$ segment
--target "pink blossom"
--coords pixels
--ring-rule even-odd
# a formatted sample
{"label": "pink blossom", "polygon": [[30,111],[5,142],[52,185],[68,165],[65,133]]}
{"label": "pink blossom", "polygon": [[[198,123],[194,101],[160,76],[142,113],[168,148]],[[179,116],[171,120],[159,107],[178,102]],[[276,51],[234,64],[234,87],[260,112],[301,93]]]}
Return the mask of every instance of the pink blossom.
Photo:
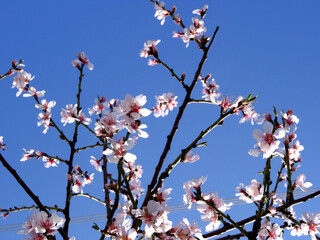
{"label": "pink blossom", "polygon": [[286,113],[282,111],[281,114],[285,122],[285,128],[288,133],[290,130],[291,125],[293,129],[292,130],[293,132],[296,131],[297,127],[296,125],[299,123],[299,118],[298,120],[297,116],[293,115],[293,113],[292,109],[289,109]]}
{"label": "pink blossom", "polygon": [[204,17],[208,8],[208,6],[209,5],[205,4],[202,9],[197,9],[191,12],[194,14],[200,15],[202,17],[200,18],[204,18]]}
{"label": "pink blossom", "polygon": [[316,240],[318,238],[314,235],[319,234],[320,234],[320,213],[316,212],[317,213],[310,213],[304,212],[303,211],[301,220],[308,225],[304,225],[310,236],[312,240]]}
{"label": "pink blossom", "polygon": [[56,234],[56,230],[62,227],[65,221],[65,219],[61,217],[58,216],[55,211],[49,218],[48,214],[43,211],[37,212],[35,208],[33,208],[33,213],[30,219],[26,220],[28,221],[21,226],[26,229],[18,231],[18,234],[22,234],[31,236],[33,240],[34,239],[43,239],[43,240],[47,239],[44,235],[49,235],[53,236]]}
{"label": "pink blossom", "polygon": [[18,90],[18,92],[16,94],[17,98],[25,89],[26,91],[26,86],[28,85],[30,81],[34,79],[34,75],[33,78],[30,73],[28,73],[23,70],[21,72],[20,70],[14,78],[13,84],[12,88],[16,87]]}
{"label": "pink blossom", "polygon": [[280,235],[282,231],[281,227],[277,224],[276,223],[272,224],[268,221],[266,220],[261,226],[260,231],[259,229],[258,235],[259,239],[265,239],[265,237],[270,240],[282,240],[282,238],[278,235]]}
{"label": "pink blossom", "polygon": [[[186,240],[194,240],[198,239],[202,240],[204,239],[201,233],[201,231],[196,222],[191,225],[188,220],[189,219],[183,218],[182,222],[179,222],[177,226],[177,227],[171,229],[171,231],[177,239]],[[194,235],[195,237],[191,236]],[[184,228],[183,226],[184,224]]]}
{"label": "pink blossom", "polygon": [[44,96],[45,91],[37,91],[34,87],[30,87],[29,89],[28,87],[28,93],[23,94],[23,97],[28,97],[32,96],[35,97],[39,97],[39,98]]}
{"label": "pink blossom", "polygon": [[143,173],[143,170],[141,165],[134,165],[134,162],[125,162],[124,168],[125,170],[125,172],[129,173],[130,178],[141,178]]}
{"label": "pink blossom", "polygon": [[85,176],[83,183],[83,187],[84,186],[88,184],[91,184],[93,181],[94,177],[94,173],[93,172],[90,176],[86,175]]}
{"label": "pink blossom", "polygon": [[246,121],[250,120],[252,125],[254,124],[254,121],[258,119],[259,115],[260,114],[256,113],[252,105],[251,104],[250,102],[249,104],[247,104],[241,107],[240,110],[242,111],[243,115],[244,116],[240,119],[239,123],[244,123]]}
{"label": "pink blossom", "polygon": [[26,161],[31,158],[36,157],[38,160],[42,155],[43,157],[43,153],[39,151],[35,151],[34,149],[30,149],[30,150],[23,149],[25,153],[24,153],[22,158],[19,160],[23,162]]}
{"label": "pink blossom", "polygon": [[300,142],[297,140],[293,146],[292,148],[291,146],[288,150],[289,155],[290,159],[294,160],[295,161],[299,160],[301,157],[300,151],[303,151],[304,149],[304,148],[301,144],[300,146]]}
{"label": "pink blossom", "polygon": [[193,37],[197,36],[205,32],[206,32],[206,28],[204,27],[204,23],[202,19],[198,19],[197,17],[193,18],[192,19],[193,25],[191,25],[189,29],[190,33]]}
{"label": "pink blossom", "polygon": [[167,93],[165,93],[160,96],[157,96],[155,97],[157,101],[156,104],[155,108],[153,109],[154,113],[154,116],[157,117],[161,116],[163,117],[167,115],[168,115],[169,111],[170,111],[174,110],[172,109],[178,106],[178,102],[176,101],[177,97],[171,92]]}
{"label": "pink blossom", "polygon": [[255,179],[254,178],[251,182],[251,185],[247,186],[244,189],[244,185],[241,183],[236,189],[239,193],[234,194],[237,196],[239,196],[239,198],[247,203],[251,203],[254,202],[259,201],[262,199],[264,191],[264,187],[263,186],[260,182]]}
{"label": "pink blossom", "polygon": [[153,59],[149,59],[148,61],[148,65],[151,66],[153,66],[159,64],[159,62],[157,60]]}
{"label": "pink blossom", "polygon": [[102,110],[103,110],[109,106],[109,103],[107,102],[105,97],[101,97],[100,99],[98,98],[95,99],[95,104],[92,108],[88,108],[89,114],[90,116],[94,114],[98,114],[97,115],[101,114]]}
{"label": "pink blossom", "polygon": [[160,203],[156,201],[152,200],[150,200],[147,204],[147,206],[145,206],[141,209],[134,209],[133,208],[132,213],[135,217],[139,218],[144,221],[145,225],[145,239],[151,239],[152,235],[155,233],[164,233],[168,231],[172,228],[172,222],[168,220],[167,215],[169,211],[169,209],[165,202]]}
{"label": "pink blossom", "polygon": [[147,100],[146,96],[145,96],[141,94],[135,97],[131,97],[133,96],[129,95],[130,94],[126,95],[125,100],[121,100],[121,106],[123,113],[127,115],[135,120],[139,119],[139,118],[148,116],[151,112],[151,111],[146,108],[142,108],[143,104],[144,106]]}
{"label": "pink blossom", "polygon": [[157,41],[152,40],[148,40],[148,41],[144,43],[144,48],[140,53],[140,57],[144,57],[147,58],[149,56],[155,56],[153,57],[158,58],[158,51],[156,47],[156,45],[162,40],[155,40]]}
{"label": "pink blossom", "polygon": [[138,136],[144,138],[148,138],[149,134],[141,129],[143,129],[147,128],[147,126],[146,124],[142,124],[140,120],[135,120],[126,116],[125,115],[125,120],[126,122],[125,126],[129,133],[133,133],[137,132]]}
{"label": "pink blossom", "polygon": [[[119,114],[116,112],[112,112],[104,111],[104,115],[100,120],[101,126],[105,131],[107,135],[107,136],[111,137],[120,130],[123,129],[123,122],[119,121],[120,114]],[[97,128],[97,124],[96,122],[96,126]]]}
{"label": "pink blossom", "polygon": [[72,65],[80,70],[80,68],[79,64],[81,63],[83,65],[87,65],[87,66],[89,70],[93,70],[94,66],[89,60],[87,56],[86,56],[84,52],[81,52],[77,54],[78,59],[76,59],[72,61]]}
{"label": "pink blossom", "polygon": [[307,177],[303,174],[302,174],[298,176],[294,182],[293,187],[293,189],[296,189],[298,186],[302,191],[306,192],[308,188],[312,186],[312,183],[308,182],[305,182],[306,178]]}
{"label": "pink blossom", "polygon": [[293,236],[297,236],[299,237],[303,235],[308,235],[308,232],[309,228],[307,224],[303,223],[299,226],[299,225],[294,226],[292,229],[290,234]]}
{"label": "pink blossom", "polygon": [[101,161],[103,160],[97,160],[95,157],[91,156],[90,164],[95,167],[95,169],[99,172],[103,171],[102,170],[101,165]]}
{"label": "pink blossom", "polygon": [[90,118],[86,117],[84,113],[83,113],[81,109],[79,113],[77,116],[76,120],[79,122],[85,124],[83,125],[88,125],[90,124],[92,120]]}
{"label": "pink blossom", "polygon": [[[278,128],[273,134],[273,124],[269,122],[265,122],[263,126],[265,133],[262,133],[262,131],[258,129],[254,130],[253,134],[254,138],[258,141],[256,145],[263,154],[263,158],[267,158],[274,154],[274,152],[278,149],[280,142],[275,139],[283,138],[285,135],[285,130],[282,128]],[[256,151],[256,150],[251,151],[250,149],[249,154],[253,156],[257,156],[258,155]]]}
{"label": "pink blossom", "polygon": [[217,211],[210,207],[210,205],[206,203],[210,203],[216,207],[219,211],[224,212],[230,208],[232,204],[233,203],[227,204],[226,204],[222,198],[219,198],[217,193],[213,194],[211,193],[209,194],[204,194],[203,197],[204,201],[198,201],[198,205],[197,210],[204,215],[201,215],[201,219],[206,222],[210,222],[209,223],[206,227],[206,231],[211,231],[218,228],[220,226],[220,222],[218,219],[219,215]]}
{"label": "pink blossom", "polygon": [[213,78],[209,84],[208,80],[211,76],[211,74],[204,79],[201,79],[201,81],[203,88],[203,94],[205,94],[201,97],[208,101],[210,101],[214,103],[217,103],[217,98],[219,98],[220,94],[218,91],[219,89],[219,84],[218,86]]}
{"label": "pink blossom", "polygon": [[191,156],[192,152],[193,151],[189,151],[182,161],[182,162],[187,163],[193,163],[199,160],[200,158],[201,157],[197,154],[193,156]]}
{"label": "pink blossom", "polygon": [[164,9],[164,2],[159,2],[161,3],[155,3],[154,7],[156,12],[154,16],[159,20],[161,20],[161,25],[163,25],[165,21],[165,18],[170,15],[170,11]]}
{"label": "pink blossom", "polygon": [[136,156],[130,153],[127,151],[134,147],[135,142],[133,138],[130,138],[126,141],[125,142],[123,138],[120,138],[117,142],[113,139],[109,140],[111,141],[111,148],[109,148],[104,151],[103,150],[103,154],[108,156],[110,155],[112,156],[108,157],[108,161],[114,163],[118,163],[118,161],[122,158],[128,162],[133,162],[136,160]]}
{"label": "pink blossom", "polygon": [[68,122],[70,124],[74,122],[77,117],[77,104],[74,105],[74,106],[71,104],[69,104],[65,106],[68,109],[62,109],[61,114],[61,122],[64,123],[64,127]]}
{"label": "pink blossom", "polygon": [[45,132],[43,133],[46,133],[46,130],[51,126],[50,122],[52,113],[48,111],[46,112],[42,112],[38,114],[38,118],[40,121],[36,124],[39,126],[43,125],[45,128]]}
{"label": "pink blossom", "polygon": [[139,179],[135,178],[134,178],[132,179],[131,179],[129,183],[131,191],[132,191],[132,193],[135,197],[136,198],[140,198],[141,195],[143,191],[144,193],[144,188],[141,187],[141,181]]}
{"label": "pink blossom", "polygon": [[80,177],[79,175],[74,175],[74,182],[72,186],[72,188],[73,192],[78,193],[80,192],[83,193],[83,185],[84,187],[83,181]]}
{"label": "pink blossom", "polygon": [[42,99],[40,104],[36,104],[35,107],[42,110],[47,112],[51,112],[51,108],[53,108],[56,104],[56,102],[54,101],[47,102],[47,100],[46,99]]}
{"label": "pink blossom", "polygon": [[45,156],[43,156],[42,161],[44,162],[44,166],[47,168],[52,167],[57,167],[57,163],[58,164],[61,162],[57,159],[52,158]]}
{"label": "pink blossom", "polygon": [[195,197],[192,191],[193,188],[195,191],[199,191],[202,184],[206,181],[207,177],[204,177],[204,176],[199,179],[193,179],[188,181],[183,184],[183,189],[185,190],[186,194],[183,195],[183,198],[184,204],[188,204],[189,205],[188,208],[191,208],[193,202],[194,203],[196,201]]}
{"label": "pink blossom", "polygon": [[0,136],[0,150],[1,148],[4,152],[6,144],[3,143],[3,136]]}

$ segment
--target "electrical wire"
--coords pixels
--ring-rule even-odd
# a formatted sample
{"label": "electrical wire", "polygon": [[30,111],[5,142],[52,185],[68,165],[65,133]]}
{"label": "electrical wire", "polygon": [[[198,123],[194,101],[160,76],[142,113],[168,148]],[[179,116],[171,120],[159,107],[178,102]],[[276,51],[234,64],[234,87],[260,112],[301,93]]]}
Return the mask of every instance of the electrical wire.
{"label": "electrical wire", "polygon": [[[100,213],[102,214],[94,214],[81,216],[73,217],[72,216],[70,224],[78,224],[92,222],[104,221],[106,218],[106,214],[104,213]],[[179,205],[175,205],[169,206],[170,210],[170,212],[174,213],[176,212],[193,211],[197,209],[197,204],[193,204],[190,208],[183,204],[177,204]],[[22,230],[22,223],[16,223],[18,224],[14,224],[0,225],[0,233],[5,232],[9,232]],[[307,189],[309,190],[305,192],[301,191],[295,191],[294,194],[295,197],[302,197],[313,193],[319,190],[320,190],[320,188],[315,188],[311,189]],[[224,202],[228,204],[231,203],[234,205],[240,205],[245,204],[247,203],[243,201],[238,198],[231,198],[229,199],[224,199]],[[277,197],[284,198],[285,198],[286,194],[287,193],[282,192],[277,194]]]}

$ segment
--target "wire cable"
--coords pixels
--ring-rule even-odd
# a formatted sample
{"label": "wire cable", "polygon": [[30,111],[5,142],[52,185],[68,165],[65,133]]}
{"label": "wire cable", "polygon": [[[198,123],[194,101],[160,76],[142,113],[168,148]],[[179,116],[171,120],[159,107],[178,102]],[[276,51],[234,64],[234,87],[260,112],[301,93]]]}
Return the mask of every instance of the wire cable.
{"label": "wire cable", "polygon": [[[93,214],[73,217],[72,216],[70,224],[77,224],[102,221],[106,220],[106,215],[105,213],[102,213],[98,214]],[[177,205],[173,205],[169,206],[170,210],[170,212],[175,213],[175,212],[194,211],[197,209],[197,204],[193,204],[190,209],[189,207],[183,204],[179,204]],[[0,225],[0,233],[5,232],[9,232],[22,230],[22,224],[24,223],[18,223],[14,224]],[[295,191],[294,194],[295,197],[302,197],[313,193],[319,190],[320,190],[320,188],[315,188],[311,189],[307,189],[309,190],[305,192],[301,191]],[[224,199],[224,202],[229,204],[230,202],[234,205],[237,205],[248,204],[238,198],[230,198],[228,199]],[[284,198],[285,198],[286,194],[287,193],[283,192],[277,194],[277,197]]]}

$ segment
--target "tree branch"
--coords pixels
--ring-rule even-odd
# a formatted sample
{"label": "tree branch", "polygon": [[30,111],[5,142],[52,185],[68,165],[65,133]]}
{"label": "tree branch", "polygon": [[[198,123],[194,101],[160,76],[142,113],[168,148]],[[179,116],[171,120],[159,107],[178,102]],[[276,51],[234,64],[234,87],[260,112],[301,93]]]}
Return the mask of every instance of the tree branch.
{"label": "tree branch", "polygon": [[[39,198],[39,197],[35,195],[27,185],[21,178],[16,171],[17,170],[14,170],[4,158],[1,153],[0,155],[0,160],[4,166],[11,174],[30,197],[37,205],[41,211],[43,211],[47,213],[49,218],[51,215],[51,214],[42,203]],[[69,240],[69,238],[66,232],[61,228],[59,228],[58,231],[63,238],[65,240]]]}

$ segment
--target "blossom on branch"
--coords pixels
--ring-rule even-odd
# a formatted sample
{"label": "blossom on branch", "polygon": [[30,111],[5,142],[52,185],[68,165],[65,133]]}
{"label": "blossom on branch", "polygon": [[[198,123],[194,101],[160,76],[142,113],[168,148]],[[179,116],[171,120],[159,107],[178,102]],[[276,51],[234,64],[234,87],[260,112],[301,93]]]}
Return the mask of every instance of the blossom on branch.
{"label": "blossom on branch", "polygon": [[50,217],[49,217],[47,213],[43,211],[37,212],[35,208],[33,208],[33,213],[31,217],[26,223],[22,224],[23,230],[18,231],[18,234],[22,234],[31,236],[33,240],[34,239],[38,239],[47,240],[47,236],[53,236],[56,234],[56,230],[62,227],[65,221],[65,219],[61,217],[58,216],[55,211]]}
{"label": "blossom on branch", "polygon": [[292,109],[290,109],[286,112],[281,111],[282,118],[283,118],[285,122],[285,126],[284,127],[288,133],[290,130],[291,125],[292,127],[292,131],[295,132],[297,128],[296,124],[300,123],[299,122],[299,120],[297,116],[295,115],[293,115],[293,113]]}
{"label": "blossom on branch", "polygon": [[209,5],[205,4],[202,9],[197,9],[191,12],[194,14],[200,15],[201,17],[201,19],[203,19],[207,11],[208,7],[208,6]]}
{"label": "blossom on branch", "polygon": [[66,107],[68,109],[62,109],[61,114],[61,122],[64,123],[64,127],[68,122],[70,124],[74,122],[76,120],[77,116],[77,104],[74,105],[74,106],[71,104],[66,105]]}
{"label": "blossom on branch", "polygon": [[34,75],[33,78],[30,73],[28,73],[23,70],[21,71],[19,71],[15,77],[13,83],[12,88],[16,87],[18,90],[17,94],[16,92],[16,97],[20,96],[20,95],[23,91],[27,90],[26,86],[28,85],[30,81],[34,79]]}
{"label": "blossom on branch", "polygon": [[222,213],[229,209],[233,205],[232,203],[226,204],[222,198],[219,198],[217,193],[213,194],[214,193],[210,193],[208,194],[204,194],[203,197],[204,201],[201,201],[203,200],[197,202],[198,204],[197,209],[201,214],[202,212],[201,219],[204,221],[209,223],[206,227],[206,232],[211,231],[217,229],[220,225],[219,216],[219,212],[213,208],[207,203],[210,203],[218,209]]}
{"label": "blossom on branch", "polygon": [[105,97],[101,97],[100,99],[98,98],[95,99],[95,104],[92,108],[88,108],[89,114],[90,116],[94,114],[98,114],[97,115],[101,114],[102,110],[103,110],[109,106],[109,103],[107,102]]}
{"label": "blossom on branch", "polygon": [[0,150],[1,148],[4,152],[5,150],[5,146],[7,145],[3,143],[3,136],[0,136]]}
{"label": "blossom on branch", "polygon": [[156,100],[157,100],[156,105],[153,110],[154,112],[154,116],[157,117],[161,116],[163,117],[167,115],[168,115],[170,109],[171,112],[175,106],[176,107],[178,106],[178,102],[176,101],[177,97],[171,92],[168,93],[165,93],[160,96],[155,96]]}
{"label": "blossom on branch", "polygon": [[29,159],[34,157],[38,159],[43,156],[43,153],[39,151],[35,151],[34,149],[27,150],[23,148],[23,149],[25,153],[24,153],[22,158],[19,160],[23,162],[28,160]]}
{"label": "blossom on branch", "polygon": [[73,66],[80,70],[79,62],[80,63],[83,65],[87,65],[87,66],[89,70],[93,70],[94,66],[89,60],[87,56],[86,56],[84,52],[81,52],[77,54],[78,59],[73,60],[72,63]]}
{"label": "blossom on branch", "polygon": [[186,194],[183,195],[183,198],[184,204],[188,204],[189,205],[188,208],[190,209],[193,203],[197,201],[193,191],[191,190],[193,189],[198,193],[201,191],[200,188],[205,181],[206,181],[207,177],[204,177],[204,176],[199,179],[195,179],[191,180],[188,181],[183,184],[183,189],[185,190]]}
{"label": "blossom on branch", "polygon": [[185,156],[183,160],[180,162],[187,163],[193,163],[199,160],[200,158],[201,157],[197,154],[192,156],[190,155],[194,152],[190,151],[185,155]]}
{"label": "blossom on branch", "polygon": [[147,58],[149,56],[155,56],[153,57],[158,58],[158,51],[156,47],[156,45],[162,40],[155,40],[157,41],[152,40],[148,40],[148,41],[144,43],[144,48],[140,53],[140,57],[144,57]]}
{"label": "blossom on branch", "polygon": [[302,215],[302,219],[301,217],[302,222],[306,224],[307,225],[302,224],[302,228],[305,228],[303,232],[307,232],[310,236],[312,240],[316,240],[317,239],[316,234],[320,234],[320,212],[312,213],[303,212]]}
{"label": "blossom on branch", "polygon": [[56,104],[56,102],[54,101],[47,102],[47,100],[46,99],[42,99],[40,104],[36,104],[35,107],[42,110],[46,112],[51,112],[51,108],[53,108]]}
{"label": "blossom on branch", "polygon": [[234,194],[239,197],[239,198],[247,203],[250,203],[259,201],[262,199],[264,191],[264,187],[260,182],[255,179],[254,178],[251,182],[251,185],[247,186],[244,189],[244,185],[241,183],[236,189],[239,193]]}
{"label": "blossom on branch", "polygon": [[57,167],[57,163],[58,164],[61,162],[57,159],[52,158],[45,156],[43,156],[42,159],[43,163],[44,161],[44,165],[46,168],[53,167]]}
{"label": "blossom on branch", "polygon": [[280,237],[281,232],[282,234],[282,229],[279,225],[275,223],[273,224],[266,220],[266,221],[262,223],[260,230],[259,229],[258,236],[259,240],[266,240],[264,239],[273,240],[282,240],[282,237]]}
{"label": "blossom on branch", "polygon": [[293,189],[296,189],[298,186],[302,191],[306,192],[307,190],[308,187],[309,189],[312,185],[313,184],[309,182],[305,182],[306,178],[307,177],[303,174],[302,174],[298,176],[294,182],[293,187]]}
{"label": "blossom on branch", "polygon": [[212,79],[210,83],[209,83],[208,79],[209,80],[211,76],[211,73],[204,78],[200,78],[203,88],[203,94],[202,98],[203,98],[208,101],[212,101],[211,102],[216,104],[218,103],[217,100],[220,96],[220,93],[218,92],[219,88],[219,85],[217,85],[215,79]]}
{"label": "blossom on branch", "polygon": [[37,91],[34,87],[30,87],[29,89],[28,87],[28,93],[23,94],[23,97],[31,97],[29,96],[38,97],[43,97],[45,92],[46,91]]}
{"label": "blossom on branch", "polygon": [[256,157],[259,155],[259,152],[263,152],[263,158],[268,158],[275,153],[278,149],[280,143],[281,142],[275,139],[283,138],[285,135],[285,130],[282,128],[277,128],[273,134],[273,124],[269,122],[265,122],[263,126],[263,128],[265,131],[265,133],[258,129],[254,130],[253,135],[254,138],[258,141],[255,146],[257,146],[259,150],[257,150],[253,149],[249,151],[249,154]]}
{"label": "blossom on branch", "polygon": [[130,96],[129,94],[125,96],[125,100],[121,100],[121,105],[122,113],[127,115],[135,120],[136,120],[142,117],[146,117],[146,116],[150,115],[151,111],[146,108],[142,108],[143,104],[144,106],[147,100],[146,96],[145,96],[141,94],[135,97]]}
{"label": "blossom on branch", "polygon": [[95,157],[91,156],[90,164],[95,167],[95,168],[98,172],[102,172],[102,169],[101,164],[102,160],[97,160]]}
{"label": "blossom on branch", "polygon": [[113,139],[110,140],[111,144],[111,148],[107,148],[104,152],[103,150],[103,154],[108,156],[111,155],[113,156],[108,157],[108,161],[117,164],[121,158],[122,158],[128,162],[133,162],[136,160],[136,156],[134,154],[128,153],[128,149],[129,150],[134,147],[135,141],[133,138],[129,138],[126,142],[124,139],[125,138],[121,138],[117,141],[116,141]]}
{"label": "blossom on branch", "polygon": [[155,17],[159,20],[161,20],[161,25],[163,25],[165,21],[165,18],[170,15],[170,11],[169,10],[165,10],[164,7],[164,2],[159,2],[161,3],[155,3],[154,6],[156,12],[155,13],[154,17]]}

